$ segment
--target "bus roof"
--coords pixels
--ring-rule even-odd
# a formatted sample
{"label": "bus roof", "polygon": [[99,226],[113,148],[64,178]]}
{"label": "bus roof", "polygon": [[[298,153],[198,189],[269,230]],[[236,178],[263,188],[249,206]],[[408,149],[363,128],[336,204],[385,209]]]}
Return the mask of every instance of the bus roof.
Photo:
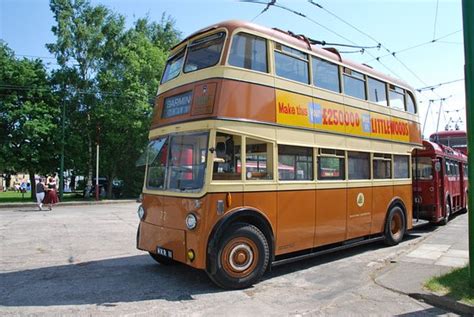
{"label": "bus roof", "polygon": [[466,131],[460,130],[451,130],[449,131],[441,131],[434,133],[433,132],[430,136],[430,138],[435,136],[442,137],[466,137]]}
{"label": "bus roof", "polygon": [[463,153],[452,148],[438,143],[432,142],[425,140],[423,140],[423,146],[424,150],[419,151],[420,155],[431,153],[442,156],[447,156],[451,158],[455,158],[462,161],[467,162],[467,156],[463,154]]}
{"label": "bus roof", "polygon": [[276,40],[293,46],[308,52],[312,52],[328,60],[348,66],[353,69],[389,82],[407,89],[413,92],[413,88],[405,82],[401,80],[375,70],[370,66],[354,62],[341,56],[337,50],[331,47],[323,48],[318,45],[310,44],[309,40],[305,36],[300,34],[296,35],[290,32],[284,31],[274,28],[272,29],[246,21],[234,20],[227,21],[223,21],[202,29],[188,36],[182,41],[171,49],[173,50],[183,43],[196,36],[218,28],[226,28],[231,33],[238,28],[243,28],[260,33]]}

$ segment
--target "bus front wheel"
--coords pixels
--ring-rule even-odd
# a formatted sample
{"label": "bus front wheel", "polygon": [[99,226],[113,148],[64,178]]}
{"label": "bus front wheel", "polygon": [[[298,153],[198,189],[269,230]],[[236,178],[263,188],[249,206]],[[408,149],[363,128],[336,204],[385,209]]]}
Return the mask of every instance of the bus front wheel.
{"label": "bus front wheel", "polygon": [[221,238],[218,246],[217,255],[214,260],[213,265],[217,268],[215,273],[207,272],[212,281],[222,288],[229,289],[240,289],[248,287],[252,285],[259,280],[266,270],[269,262],[269,248],[268,243],[263,233],[256,227],[249,224],[238,223],[231,226]]}
{"label": "bus front wheel", "polygon": [[385,244],[392,246],[397,244],[401,242],[405,233],[406,229],[406,221],[404,213],[401,207],[397,206],[393,206],[388,215],[385,227],[384,240]]}

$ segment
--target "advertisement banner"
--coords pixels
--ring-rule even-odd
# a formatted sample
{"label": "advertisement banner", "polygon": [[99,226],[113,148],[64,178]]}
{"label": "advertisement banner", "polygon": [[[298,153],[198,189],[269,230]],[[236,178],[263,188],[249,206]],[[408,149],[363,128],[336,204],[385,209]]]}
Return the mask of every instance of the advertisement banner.
{"label": "advertisement banner", "polygon": [[350,135],[406,142],[410,142],[410,126],[409,121],[397,118],[391,118],[390,116],[356,108],[329,101],[296,94],[280,90],[276,90],[276,101],[277,123],[292,126],[310,128],[321,131],[327,131],[341,133]]}

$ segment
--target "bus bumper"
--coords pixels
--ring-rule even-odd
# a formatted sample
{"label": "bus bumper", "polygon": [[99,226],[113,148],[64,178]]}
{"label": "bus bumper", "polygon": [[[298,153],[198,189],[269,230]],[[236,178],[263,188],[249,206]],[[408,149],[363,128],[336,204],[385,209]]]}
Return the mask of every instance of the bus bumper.
{"label": "bus bumper", "polygon": [[[171,258],[176,261],[186,263],[185,232],[182,230],[172,229],[154,225],[145,222],[141,222],[138,229],[137,238],[137,248],[141,250],[150,252],[152,253],[164,255]],[[162,253],[165,251],[172,251],[171,252]]]}
{"label": "bus bumper", "polygon": [[[176,261],[186,264],[199,269],[204,269],[205,267],[201,253],[195,242],[193,244],[193,237],[187,237],[187,232],[184,230],[174,229],[155,225],[141,221],[138,228],[137,235],[137,249],[165,256],[171,258]],[[196,251],[196,259],[190,260],[187,255],[188,248],[192,249]],[[190,239],[189,244],[187,249],[187,239]]]}

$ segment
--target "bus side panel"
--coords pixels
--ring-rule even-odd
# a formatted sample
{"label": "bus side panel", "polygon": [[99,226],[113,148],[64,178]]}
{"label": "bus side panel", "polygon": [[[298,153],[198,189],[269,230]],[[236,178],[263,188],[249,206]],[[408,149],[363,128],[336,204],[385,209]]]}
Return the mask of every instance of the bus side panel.
{"label": "bus side panel", "polygon": [[226,208],[226,212],[221,215],[218,214],[217,209],[218,201],[220,200],[226,202],[227,193],[214,193],[206,195],[205,199],[202,199],[203,203],[200,210],[203,210],[197,214],[198,218],[198,226],[195,230],[186,230],[186,246],[188,250],[191,249],[195,250],[196,258],[192,263],[188,260],[187,264],[200,269],[206,269],[207,245],[209,241],[211,232],[212,232],[217,222],[229,211],[243,206],[243,193],[232,193],[231,196],[230,205]]}
{"label": "bus side panel", "polygon": [[355,238],[367,235],[369,235],[371,230],[372,216],[372,187],[367,187],[363,188],[349,188],[347,191],[347,239]]}
{"label": "bus side panel", "polygon": [[227,80],[223,80],[220,100],[222,104],[217,107],[217,116],[222,117],[245,118],[252,118],[252,120],[268,122],[276,122],[275,97],[275,93],[274,88],[257,85],[243,82]]}
{"label": "bus side panel", "polygon": [[394,188],[393,193],[394,197],[400,197],[400,198],[404,204],[406,209],[406,220],[407,230],[411,229],[413,224],[412,222],[413,216],[413,199],[412,186],[410,185],[395,185]]}
{"label": "bus side panel", "polygon": [[269,221],[273,231],[275,235],[275,240],[279,239],[275,229],[277,226],[277,191],[270,191],[268,192],[245,192],[243,195],[243,206],[248,207],[252,207],[263,212],[266,216]]}
{"label": "bus side panel", "polygon": [[313,190],[308,191],[282,191],[278,192],[278,219],[277,228],[276,255],[307,249],[313,247],[313,242],[315,223],[316,192]]}
{"label": "bus side panel", "polygon": [[384,232],[385,221],[388,210],[389,205],[394,196],[393,186],[374,186],[373,189],[372,221],[371,230],[371,234],[378,234]]}
{"label": "bus side panel", "polygon": [[421,134],[420,123],[410,121],[408,122],[409,126],[409,134],[410,142],[412,143],[416,143],[421,144],[423,140],[422,141]]}
{"label": "bus side panel", "polygon": [[314,242],[314,246],[319,246],[339,242],[346,239],[347,216],[346,209],[346,188],[340,189],[331,189],[317,190],[316,197],[316,222]]}

